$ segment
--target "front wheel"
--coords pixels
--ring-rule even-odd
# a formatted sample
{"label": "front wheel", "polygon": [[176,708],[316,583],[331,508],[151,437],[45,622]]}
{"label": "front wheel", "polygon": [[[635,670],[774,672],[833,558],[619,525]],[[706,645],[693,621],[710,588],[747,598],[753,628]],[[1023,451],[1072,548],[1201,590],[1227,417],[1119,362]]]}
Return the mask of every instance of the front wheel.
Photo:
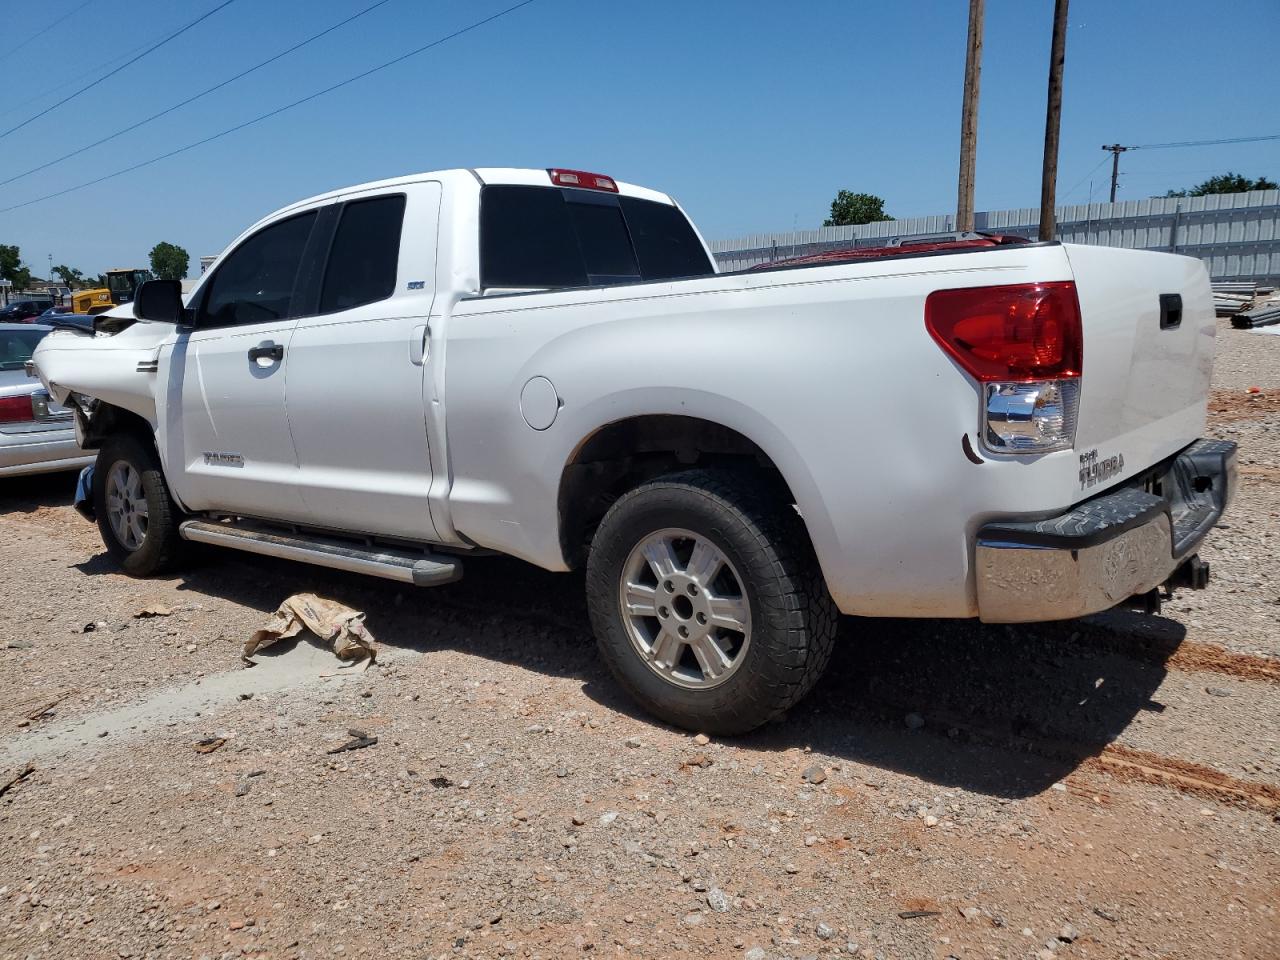
{"label": "front wheel", "polygon": [[838,617],[799,517],[790,505],[765,498],[737,476],[710,471],[690,471],[649,482],[621,497],[607,513],[593,539],[587,569],[588,604],[601,653],[614,675],[641,705],[660,718],[687,729],[718,734],[742,734],[780,715],[804,696],[820,676],[831,655]]}
{"label": "front wheel", "polygon": [[101,536],[108,551],[129,575],[141,577],[151,576],[168,570],[175,564],[181,543],[178,533],[179,510],[170,493],[154,448],[132,435],[108,437],[99,453],[93,477],[94,507]]}

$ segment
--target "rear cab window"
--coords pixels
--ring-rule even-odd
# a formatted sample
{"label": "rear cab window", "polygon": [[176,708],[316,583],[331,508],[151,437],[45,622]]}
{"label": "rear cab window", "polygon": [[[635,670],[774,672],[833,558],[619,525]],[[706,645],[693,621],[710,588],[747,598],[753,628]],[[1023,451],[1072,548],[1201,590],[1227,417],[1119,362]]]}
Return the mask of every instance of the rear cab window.
{"label": "rear cab window", "polygon": [[675,205],[584,189],[522,185],[488,185],[482,189],[480,217],[481,287],[486,290],[533,290],[604,285],[703,276],[715,273],[706,252],[689,222]]}

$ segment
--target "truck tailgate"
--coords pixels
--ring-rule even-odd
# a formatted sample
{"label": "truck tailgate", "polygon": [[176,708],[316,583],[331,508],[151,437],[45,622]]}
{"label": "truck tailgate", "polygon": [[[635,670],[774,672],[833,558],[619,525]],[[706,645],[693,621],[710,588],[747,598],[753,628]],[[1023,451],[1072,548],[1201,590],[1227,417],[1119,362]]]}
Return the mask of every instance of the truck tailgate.
{"label": "truck tailgate", "polygon": [[1169,457],[1203,435],[1213,359],[1216,324],[1208,275],[1202,263],[1193,258],[1143,251],[1088,246],[1064,245],[1075,278],[1083,322],[1084,346],[1080,404],[1075,446],[1079,457],[1081,499],[1092,496]]}

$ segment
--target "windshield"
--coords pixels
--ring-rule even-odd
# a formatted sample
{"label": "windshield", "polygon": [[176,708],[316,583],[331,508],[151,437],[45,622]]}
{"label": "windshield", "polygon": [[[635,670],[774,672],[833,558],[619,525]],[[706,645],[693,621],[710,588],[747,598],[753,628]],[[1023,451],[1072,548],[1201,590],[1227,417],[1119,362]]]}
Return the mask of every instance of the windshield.
{"label": "windshield", "polygon": [[0,370],[21,369],[26,361],[30,360],[36,347],[47,331],[42,329],[25,329],[23,330],[0,330]]}

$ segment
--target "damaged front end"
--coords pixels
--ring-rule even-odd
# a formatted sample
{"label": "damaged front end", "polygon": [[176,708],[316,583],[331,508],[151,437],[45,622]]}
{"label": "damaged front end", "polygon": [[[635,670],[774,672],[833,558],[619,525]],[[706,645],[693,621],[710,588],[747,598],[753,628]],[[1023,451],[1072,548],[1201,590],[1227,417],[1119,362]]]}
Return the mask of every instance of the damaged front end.
{"label": "damaged front end", "polygon": [[68,397],[69,405],[73,411],[75,434],[78,445],[83,449],[94,449],[94,446],[90,446],[91,426],[99,405],[99,400],[72,391]]}

